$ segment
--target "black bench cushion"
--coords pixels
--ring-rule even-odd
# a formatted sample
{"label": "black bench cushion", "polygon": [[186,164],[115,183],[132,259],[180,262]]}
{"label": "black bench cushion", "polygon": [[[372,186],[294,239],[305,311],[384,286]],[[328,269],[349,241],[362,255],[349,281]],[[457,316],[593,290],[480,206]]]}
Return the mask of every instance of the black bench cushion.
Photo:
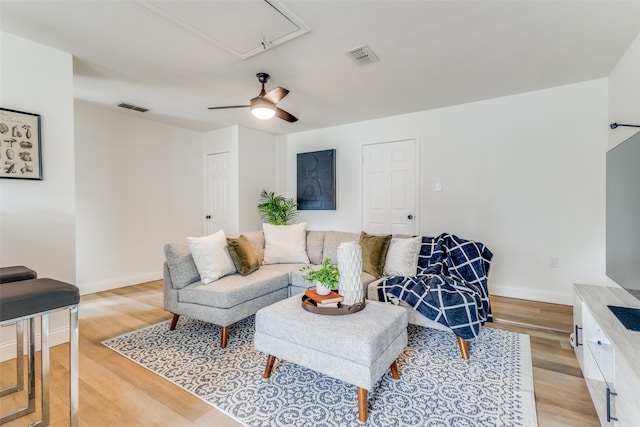
{"label": "black bench cushion", "polygon": [[60,308],[71,306],[79,303],[79,291],[76,286],[56,280],[47,278],[41,278],[0,284],[0,322],[32,315]]}
{"label": "black bench cushion", "polygon": [[28,268],[24,266],[12,266],[8,267],[4,267],[0,268],[0,283],[6,283],[25,280],[33,279],[37,279],[37,274],[35,271]]}

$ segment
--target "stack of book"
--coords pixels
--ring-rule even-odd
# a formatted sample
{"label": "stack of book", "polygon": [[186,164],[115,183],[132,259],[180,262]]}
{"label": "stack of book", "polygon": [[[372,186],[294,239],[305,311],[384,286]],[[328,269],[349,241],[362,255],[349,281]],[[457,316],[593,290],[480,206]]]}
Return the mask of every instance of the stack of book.
{"label": "stack of book", "polygon": [[317,307],[328,308],[336,308],[341,301],[343,301],[343,296],[334,291],[330,291],[329,295],[319,295],[315,289],[307,289],[305,294]]}

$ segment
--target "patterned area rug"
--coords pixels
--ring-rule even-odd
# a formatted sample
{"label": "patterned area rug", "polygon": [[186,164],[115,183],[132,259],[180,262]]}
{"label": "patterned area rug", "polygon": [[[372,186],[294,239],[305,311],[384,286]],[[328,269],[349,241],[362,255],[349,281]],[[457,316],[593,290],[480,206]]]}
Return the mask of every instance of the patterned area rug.
{"label": "patterned area rug", "polygon": [[227,349],[219,349],[219,329],[207,323],[181,318],[176,330],[169,331],[167,321],[108,340],[103,344],[223,411],[248,426],[380,426],[537,426],[529,336],[485,327],[470,347],[470,361],[462,360],[453,334],[411,325],[408,330],[408,344],[398,360],[400,379],[395,381],[388,371],[370,392],[368,402],[369,418],[365,424],[358,421],[356,387],[285,361],[278,360],[269,379],[262,378],[267,356],[253,349],[254,316],[231,326]]}

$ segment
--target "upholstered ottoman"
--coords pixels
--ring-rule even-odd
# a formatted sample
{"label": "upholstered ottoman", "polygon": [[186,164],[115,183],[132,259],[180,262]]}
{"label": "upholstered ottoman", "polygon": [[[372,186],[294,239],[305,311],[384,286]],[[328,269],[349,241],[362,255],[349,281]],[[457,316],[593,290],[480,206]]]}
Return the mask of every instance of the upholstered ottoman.
{"label": "upholstered ottoman", "polygon": [[407,314],[405,309],[394,305],[371,301],[367,301],[366,307],[357,313],[339,316],[320,315],[306,311],[301,306],[301,296],[297,295],[259,310],[255,317],[255,333],[254,344],[256,349],[268,354],[264,377],[269,378],[276,357],[297,364],[351,384],[357,386],[359,419],[364,423],[367,418],[367,393],[390,367],[394,378],[399,379],[396,360],[407,343]]}
{"label": "upholstered ottoman", "polygon": [[0,267],[0,283],[8,283],[17,281],[28,280],[37,278],[37,273],[33,270],[25,266],[11,266],[7,267]]}

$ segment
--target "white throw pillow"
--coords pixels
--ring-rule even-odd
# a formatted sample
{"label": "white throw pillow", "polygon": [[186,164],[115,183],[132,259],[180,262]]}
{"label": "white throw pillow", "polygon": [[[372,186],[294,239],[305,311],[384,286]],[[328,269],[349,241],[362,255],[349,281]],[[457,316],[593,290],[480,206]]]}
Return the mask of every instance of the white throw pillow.
{"label": "white throw pillow", "polygon": [[387,276],[415,276],[417,272],[417,266],[422,240],[420,236],[412,238],[392,238],[388,250],[383,272]]}
{"label": "white throw pillow", "polygon": [[264,260],[264,264],[297,263],[303,263],[308,264],[309,260],[306,248],[306,223],[302,223],[290,225],[275,225],[264,223],[263,228],[265,241]]}
{"label": "white throw pillow", "polygon": [[223,230],[217,232],[208,236],[198,237],[187,237],[188,244],[202,282],[203,284],[207,284],[217,280],[224,276],[235,272],[236,270],[227,248],[226,236]]}

